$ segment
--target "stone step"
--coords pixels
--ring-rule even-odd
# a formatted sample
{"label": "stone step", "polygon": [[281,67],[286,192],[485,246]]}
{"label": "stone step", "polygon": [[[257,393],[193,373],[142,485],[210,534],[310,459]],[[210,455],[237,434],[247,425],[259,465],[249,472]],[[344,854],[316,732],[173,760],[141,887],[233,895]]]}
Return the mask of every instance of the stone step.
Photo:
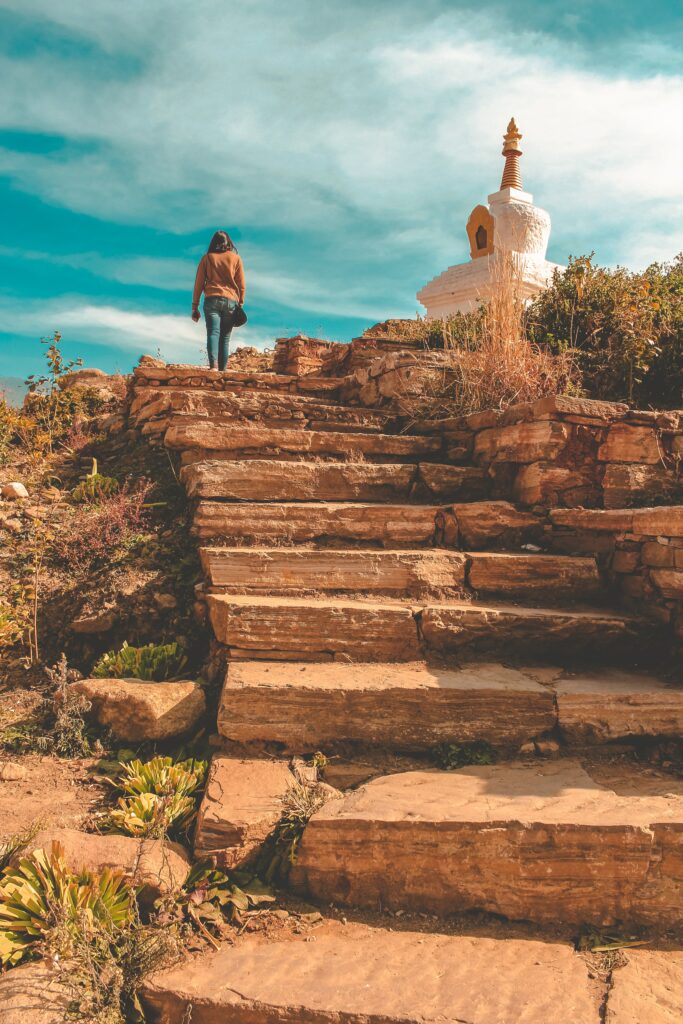
{"label": "stone step", "polygon": [[[568,1024],[599,1024],[601,991],[591,982],[587,963],[575,954],[570,944],[527,938],[436,934],[415,930],[399,930],[350,922],[346,925],[327,921],[309,935],[265,942],[250,938],[147,977],[142,988],[142,1000],[150,1021],[176,1024],[280,1024],[494,1024],[544,1024],[560,1018]],[[622,1017],[615,1017],[612,1024],[621,1024]]]}
{"label": "stone step", "polygon": [[496,748],[514,748],[559,726],[563,740],[571,744],[597,744],[643,736],[673,738],[683,736],[683,689],[648,674],[605,669],[576,674],[551,666],[517,669],[497,663],[473,663],[453,669],[419,663],[399,664],[319,664],[266,661],[236,661],[229,664],[218,712],[218,732],[227,739],[240,743],[277,743],[295,752],[330,751],[347,742],[393,750],[427,750],[442,742],[486,741]]}
{"label": "stone step", "polygon": [[575,654],[616,649],[624,657],[631,655],[631,641],[642,644],[638,621],[627,615],[595,609],[551,609],[455,600],[423,604],[387,598],[377,601],[344,598],[290,597],[213,594],[207,596],[211,622],[217,641],[229,648],[232,657],[299,660],[410,661],[420,660],[424,651],[440,655],[476,651],[566,653]]}
{"label": "stone step", "polygon": [[554,693],[524,672],[498,664],[476,663],[461,669],[430,667],[423,663],[397,664],[318,664],[245,661],[229,664],[218,712],[218,733],[238,743],[276,742],[297,753],[320,749],[328,753],[340,743],[350,742],[406,751],[434,748],[438,743],[485,740],[498,748],[516,748],[556,726]]}
{"label": "stone step", "polygon": [[439,914],[481,910],[511,918],[549,924],[679,927],[683,922],[683,781],[664,776],[657,783],[650,773],[621,766],[616,791],[593,768],[590,773],[575,759],[535,765],[515,763],[467,767],[454,772],[416,771],[378,778],[341,799],[331,800],[310,819],[289,879],[295,890],[323,903],[408,910]]}
{"label": "stone step", "polygon": [[474,590],[482,593],[543,594],[552,591],[553,596],[581,595],[599,591],[600,580],[595,559],[588,558],[531,554],[467,553],[443,550],[385,551],[273,548],[244,548],[203,547],[199,549],[204,573],[211,585],[234,591],[279,594],[312,591],[341,591],[365,593],[393,593],[409,596],[431,593],[448,595],[461,594]]}
{"label": "stone step", "polygon": [[164,366],[136,366],[133,372],[135,387],[146,386],[151,388],[182,387],[222,391],[236,386],[269,392],[289,392],[322,395],[336,396],[344,383],[344,378],[319,377],[312,375],[304,377],[267,372],[225,371],[212,370],[205,367],[179,364],[171,364]]}
{"label": "stone step", "polygon": [[252,424],[228,423],[182,417],[173,417],[164,437],[166,447],[177,450],[197,449],[208,454],[204,457],[211,458],[217,455],[234,458],[243,453],[260,453],[263,458],[276,458],[279,452],[299,454],[352,457],[388,457],[416,461],[419,457],[439,455],[442,448],[441,438],[436,437],[401,434],[397,435],[292,429],[276,429]]}
{"label": "stone step", "polygon": [[428,501],[469,500],[484,497],[488,489],[488,481],[483,471],[470,467],[445,466],[429,463],[414,465],[355,462],[301,462],[266,460],[242,461],[204,461],[185,466],[180,473],[189,497],[255,501],[367,501],[378,502],[411,499]]}
{"label": "stone step", "polygon": [[321,502],[314,504],[250,502],[238,505],[217,501],[199,501],[194,514],[194,531],[202,539],[247,540],[254,543],[329,542],[347,541],[384,547],[434,545],[442,547],[475,549],[492,547],[519,548],[526,541],[539,539],[542,528],[537,517],[503,501],[477,501],[449,506]]}
{"label": "stone step", "polygon": [[199,550],[205,576],[213,587],[249,593],[278,594],[309,592],[331,592],[390,593],[407,596],[428,593],[462,594],[465,586],[466,557],[463,553],[441,550],[409,551],[383,551],[282,548],[230,548],[204,547]]}
{"label": "stone step", "polygon": [[227,541],[246,540],[254,543],[275,542],[314,542],[319,540],[370,543],[385,546],[432,544],[443,535],[445,512],[436,506],[354,503],[294,503],[233,503],[205,500],[198,502],[193,518],[193,530],[201,540],[221,538]]}
{"label": "stone step", "polygon": [[396,417],[384,411],[342,405],[333,399],[280,392],[274,393],[250,390],[235,386],[229,391],[210,391],[194,388],[136,388],[131,403],[129,417],[131,424],[142,428],[144,433],[160,433],[176,417],[185,416],[205,419],[218,422],[235,421],[258,421],[274,427],[308,427],[319,430],[327,429],[378,432],[391,432],[399,426]]}

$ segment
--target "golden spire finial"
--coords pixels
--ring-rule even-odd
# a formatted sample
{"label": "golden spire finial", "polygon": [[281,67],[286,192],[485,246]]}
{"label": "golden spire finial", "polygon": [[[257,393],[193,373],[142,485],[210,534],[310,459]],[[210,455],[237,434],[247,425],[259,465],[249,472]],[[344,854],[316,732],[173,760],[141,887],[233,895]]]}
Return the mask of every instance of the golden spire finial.
{"label": "golden spire finial", "polygon": [[514,116],[509,121],[504,139],[504,144],[502,152],[506,159],[505,165],[501,182],[501,189],[508,188],[522,189],[522,180],[519,159],[522,154],[519,144],[522,136],[517,127]]}

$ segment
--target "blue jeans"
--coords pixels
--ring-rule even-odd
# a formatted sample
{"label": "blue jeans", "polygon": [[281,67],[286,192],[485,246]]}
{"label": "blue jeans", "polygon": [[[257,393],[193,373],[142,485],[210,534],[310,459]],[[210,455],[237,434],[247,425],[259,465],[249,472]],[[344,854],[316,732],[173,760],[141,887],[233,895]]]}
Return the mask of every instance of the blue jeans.
{"label": "blue jeans", "polygon": [[207,351],[210,368],[214,368],[216,364],[216,351],[218,355],[218,367],[219,371],[225,370],[228,360],[229,342],[234,322],[234,315],[237,303],[233,300],[220,296],[207,296],[204,300],[204,312],[207,335]]}

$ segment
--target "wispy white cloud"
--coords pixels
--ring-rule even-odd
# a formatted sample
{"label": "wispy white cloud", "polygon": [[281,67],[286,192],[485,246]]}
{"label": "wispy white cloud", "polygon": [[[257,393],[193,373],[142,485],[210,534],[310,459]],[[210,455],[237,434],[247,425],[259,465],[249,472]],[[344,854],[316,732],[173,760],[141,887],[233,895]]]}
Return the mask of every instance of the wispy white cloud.
{"label": "wispy white cloud", "polygon": [[[135,356],[160,353],[167,361],[201,363],[205,357],[205,328],[202,321],[196,324],[187,316],[148,313],[143,311],[89,303],[78,297],[31,303],[31,307],[5,300],[0,301],[0,317],[3,324],[11,325],[12,334],[30,337],[47,337],[58,329],[73,345],[82,342],[103,347],[114,346]],[[252,346],[261,349],[271,346],[273,339],[266,332],[252,329],[248,325],[234,332],[231,342],[232,347]]]}

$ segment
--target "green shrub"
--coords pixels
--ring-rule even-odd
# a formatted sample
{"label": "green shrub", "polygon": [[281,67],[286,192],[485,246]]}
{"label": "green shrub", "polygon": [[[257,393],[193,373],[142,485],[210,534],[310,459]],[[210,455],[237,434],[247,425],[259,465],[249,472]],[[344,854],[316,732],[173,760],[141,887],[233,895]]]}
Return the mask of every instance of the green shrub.
{"label": "green shrub", "polygon": [[555,353],[572,352],[582,373],[584,390],[590,397],[609,400],[625,400],[641,406],[680,407],[683,394],[683,253],[670,264],[653,264],[641,273],[633,273],[624,268],[608,269],[594,265],[593,254],[571,259],[565,273],[556,272],[551,286],[539,295],[529,309],[527,319],[530,339]]}
{"label": "green shrub", "polygon": [[0,964],[15,965],[35,951],[36,944],[44,941],[52,929],[59,925],[72,935],[80,929],[82,918],[87,918],[104,931],[111,933],[129,922],[133,912],[132,893],[121,871],[107,869],[99,874],[83,871],[75,874],[66,867],[62,845],[53,842],[50,852],[38,850],[21,859],[17,867],[6,869],[0,882]]}
{"label": "green shrub", "polygon": [[153,681],[162,681],[180,678],[188,660],[181,647],[176,642],[164,645],[149,644],[138,648],[129,646],[125,641],[122,647],[118,652],[111,651],[101,657],[94,667],[92,673],[95,678],[132,678]]}
{"label": "green shrub", "polygon": [[309,820],[314,813],[321,808],[329,798],[329,790],[319,784],[295,782],[288,789],[282,798],[282,814],[268,842],[264,847],[259,859],[259,870],[268,882],[279,877],[285,879],[291,866],[295,862],[299,844]]}
{"label": "green shrub", "polygon": [[[209,862],[198,862],[191,869],[180,893],[174,900],[175,907],[184,915],[206,936],[206,927],[213,927],[219,933],[224,922],[241,925],[245,916],[258,908],[275,902],[275,897],[269,888],[252,873],[238,870],[229,874],[216,869]],[[165,912],[173,914],[173,908],[168,907]]]}
{"label": "green shrub", "polygon": [[138,759],[122,764],[115,786],[126,795],[119,798],[117,808],[110,812],[108,823],[110,829],[140,837],[165,835],[170,831],[178,832],[187,829],[196,814],[197,799],[205,778],[207,763],[190,759],[175,763],[171,757],[158,756],[147,762],[143,762]]}
{"label": "green shrub", "polygon": [[119,491],[119,482],[114,478],[99,474],[97,467],[97,460],[93,459],[92,471],[72,490],[72,498],[75,503],[90,504],[97,504],[103,499],[111,496]]}

